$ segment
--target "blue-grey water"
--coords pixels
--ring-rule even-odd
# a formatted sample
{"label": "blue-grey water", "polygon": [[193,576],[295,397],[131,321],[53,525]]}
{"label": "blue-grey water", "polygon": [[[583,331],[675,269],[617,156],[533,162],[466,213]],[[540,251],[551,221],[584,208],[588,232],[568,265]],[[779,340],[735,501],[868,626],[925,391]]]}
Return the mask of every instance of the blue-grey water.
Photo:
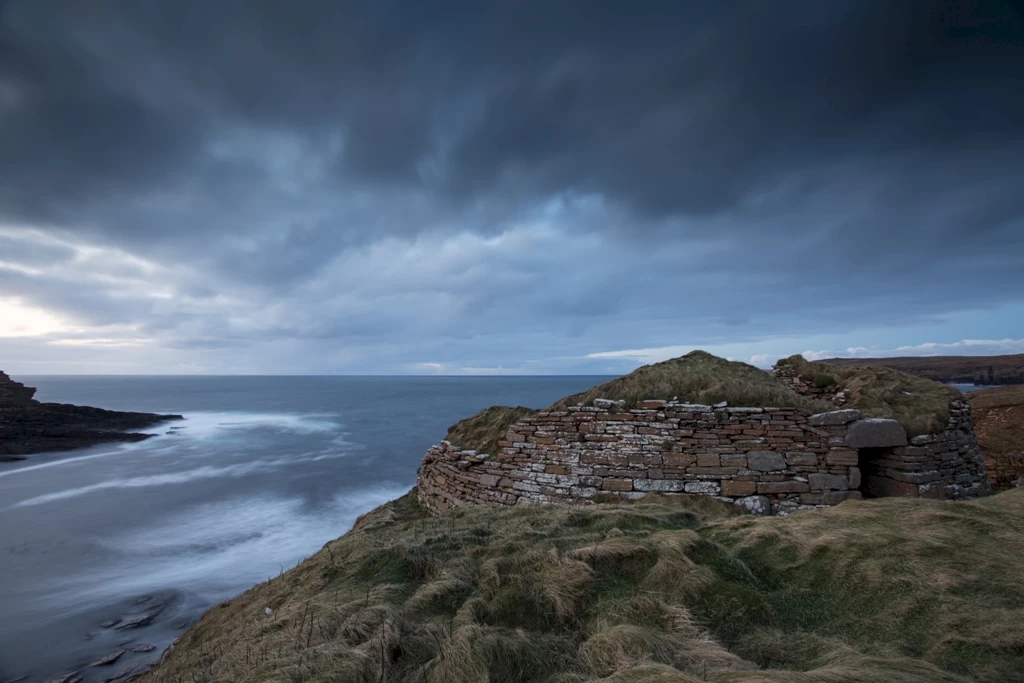
{"label": "blue-grey water", "polygon": [[[46,377],[14,377],[39,389],[37,399],[116,409],[184,414],[187,419],[154,428],[155,437],[139,443],[36,456],[22,463],[0,463],[0,680],[45,681],[59,673],[84,667],[85,681],[91,683],[149,662],[208,607],[292,566],[350,528],[357,516],[410,490],[424,449],[443,438],[448,425],[493,403],[540,407],[605,380],[599,377]],[[101,623],[158,613],[151,625],[122,631]],[[86,667],[89,663],[120,649],[128,650],[113,667]],[[157,646],[149,654],[130,651],[141,645]]]}

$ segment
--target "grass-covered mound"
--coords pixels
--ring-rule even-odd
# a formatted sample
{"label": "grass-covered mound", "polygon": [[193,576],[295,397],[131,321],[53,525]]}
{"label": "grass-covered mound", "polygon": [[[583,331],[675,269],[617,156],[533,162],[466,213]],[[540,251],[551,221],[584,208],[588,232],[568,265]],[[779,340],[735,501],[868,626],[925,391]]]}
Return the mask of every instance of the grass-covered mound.
{"label": "grass-covered mound", "polygon": [[452,443],[464,449],[475,450],[479,453],[496,454],[498,450],[497,442],[503,439],[509,427],[524,418],[536,413],[536,410],[524,407],[491,406],[471,417],[463,420],[450,427],[445,438]]}
{"label": "grass-covered mound", "polygon": [[678,399],[689,403],[712,404],[725,401],[734,406],[759,407],[798,407],[813,411],[830,410],[829,404],[804,397],[794,392],[768,373],[748,364],[723,359],[703,351],[694,351],[681,357],[641,367],[631,373],[604,383],[581,393],[565,397],[554,404],[552,408],[562,408],[582,403],[588,405],[598,398],[625,400],[627,406],[645,399]]}
{"label": "grass-covered mound", "polygon": [[884,367],[862,367],[840,366],[806,360],[799,354],[779,361],[780,365],[793,366],[802,380],[820,387],[834,387],[845,392],[848,399],[846,407],[858,408],[869,416],[891,418],[901,422],[911,436],[938,432],[945,428],[949,417],[949,405],[952,400],[963,397],[961,392],[953,387]]}
{"label": "grass-covered mound", "polygon": [[[763,407],[799,407],[815,413],[832,409],[831,404],[801,396],[764,371],[744,363],[729,361],[701,351],[695,351],[681,357],[641,367],[631,373],[596,386],[585,392],[568,396],[554,403],[549,409],[558,410],[579,404],[590,405],[597,398],[624,400],[627,409],[644,399],[677,399],[692,403],[712,404],[725,401],[734,406]],[[446,439],[460,447],[494,455],[497,451],[497,443],[513,423],[538,411],[520,407],[493,406],[450,427]]]}
{"label": "grass-covered mound", "polygon": [[423,513],[411,495],[378,508],[297,568],[207,612],[147,682],[256,681],[477,683],[614,681],[619,682],[887,682],[1024,681],[1024,489],[976,501],[951,503],[899,498],[857,501],[783,518],[738,517],[733,507],[706,497],[647,499],[641,504],[580,507],[471,507],[433,518]]}

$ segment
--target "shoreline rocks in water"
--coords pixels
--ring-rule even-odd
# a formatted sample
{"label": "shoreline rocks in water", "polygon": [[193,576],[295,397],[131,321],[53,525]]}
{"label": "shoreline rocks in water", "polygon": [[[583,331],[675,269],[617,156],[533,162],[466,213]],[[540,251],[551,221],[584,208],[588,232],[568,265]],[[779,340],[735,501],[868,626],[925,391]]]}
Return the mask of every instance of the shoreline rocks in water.
{"label": "shoreline rocks in water", "polygon": [[181,415],[165,415],[114,411],[70,404],[42,403],[34,399],[35,389],[13,380],[0,370],[0,462],[26,459],[27,455],[44,452],[71,450],[111,442],[134,442],[146,439],[153,435],[135,431],[149,428],[167,421],[184,419]]}

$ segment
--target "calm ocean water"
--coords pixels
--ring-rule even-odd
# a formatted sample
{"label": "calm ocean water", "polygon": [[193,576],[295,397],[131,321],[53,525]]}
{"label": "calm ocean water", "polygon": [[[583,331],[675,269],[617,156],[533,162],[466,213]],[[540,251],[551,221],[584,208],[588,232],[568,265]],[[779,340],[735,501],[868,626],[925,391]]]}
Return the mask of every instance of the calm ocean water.
{"label": "calm ocean water", "polygon": [[[86,668],[86,683],[92,683],[152,659],[209,606],[285,570],[348,530],[357,516],[411,488],[422,453],[454,422],[494,403],[540,407],[607,379],[602,377],[510,377],[492,378],[366,377],[19,377],[14,378],[39,388],[37,399],[117,409],[185,414],[187,420],[153,429],[160,435],[139,444],[105,446],[67,453],[38,455],[23,463],[0,463],[0,680],[43,681],[62,671],[80,668],[113,651],[128,650],[114,667]],[[156,614],[151,624],[135,629],[103,628],[103,622]],[[132,653],[139,645],[156,645],[155,653]]]}

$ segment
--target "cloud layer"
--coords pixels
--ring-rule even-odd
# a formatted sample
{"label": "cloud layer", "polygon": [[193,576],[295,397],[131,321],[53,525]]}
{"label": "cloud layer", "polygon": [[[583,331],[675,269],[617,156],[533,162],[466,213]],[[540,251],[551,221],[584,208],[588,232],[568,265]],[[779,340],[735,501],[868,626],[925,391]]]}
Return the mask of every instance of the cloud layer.
{"label": "cloud layer", "polygon": [[[1024,19],[1009,2],[735,2],[427,3],[245,0],[117,3],[98,0],[8,0],[0,4],[0,316],[0,358],[26,371],[414,372],[468,368],[527,372],[614,371],[637,360],[621,349],[749,345],[753,355],[802,350],[823,334],[846,338],[847,346],[911,346],[980,336],[964,321],[984,318],[987,337],[1024,337],[1024,321],[1001,319],[1024,302]],[[898,342],[879,338],[878,329],[906,331]]]}

